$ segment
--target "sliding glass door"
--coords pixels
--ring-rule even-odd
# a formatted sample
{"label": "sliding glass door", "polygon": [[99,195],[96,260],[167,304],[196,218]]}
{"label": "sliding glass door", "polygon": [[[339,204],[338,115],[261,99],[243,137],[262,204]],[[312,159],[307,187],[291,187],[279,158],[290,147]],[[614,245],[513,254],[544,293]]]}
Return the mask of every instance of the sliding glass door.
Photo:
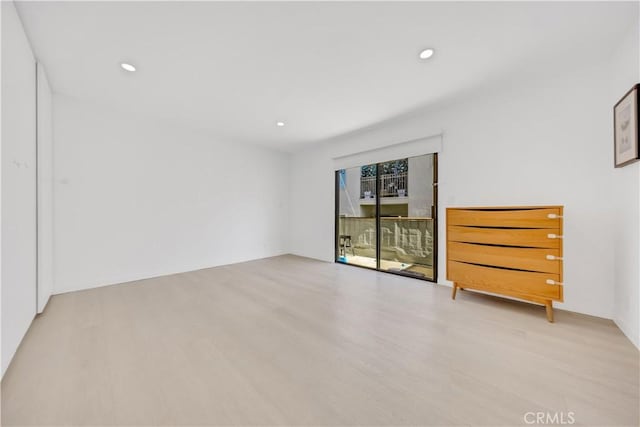
{"label": "sliding glass door", "polygon": [[437,154],[429,154],[336,171],[336,261],[348,264],[434,281],[437,277],[437,234],[436,220],[437,210]]}

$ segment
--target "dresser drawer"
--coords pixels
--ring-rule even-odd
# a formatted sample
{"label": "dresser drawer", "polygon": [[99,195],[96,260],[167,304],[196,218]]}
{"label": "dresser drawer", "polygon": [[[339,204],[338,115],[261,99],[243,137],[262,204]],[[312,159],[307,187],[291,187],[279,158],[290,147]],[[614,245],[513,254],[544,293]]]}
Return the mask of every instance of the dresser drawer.
{"label": "dresser drawer", "polygon": [[556,249],[561,247],[560,229],[529,229],[507,228],[487,228],[460,226],[447,226],[447,241],[511,246],[545,248],[552,248]]}
{"label": "dresser drawer", "polygon": [[527,248],[496,246],[485,245],[454,242],[449,242],[447,248],[447,260],[456,261],[522,270],[558,274],[562,274],[562,261],[557,259],[560,255],[560,250],[547,248],[543,249],[537,248]]}
{"label": "dresser drawer", "polygon": [[447,209],[447,225],[460,225],[473,226],[496,227],[531,228],[539,228],[556,229],[560,228],[561,213],[559,208],[496,209],[473,209]]}
{"label": "dresser drawer", "polygon": [[457,283],[463,288],[468,284],[472,289],[476,284],[478,289],[484,289],[496,293],[503,293],[516,296],[521,295],[526,295],[557,300],[561,299],[561,285],[547,283],[548,279],[558,284],[560,278],[558,274],[532,272],[495,268],[454,261],[447,261],[447,279]]}

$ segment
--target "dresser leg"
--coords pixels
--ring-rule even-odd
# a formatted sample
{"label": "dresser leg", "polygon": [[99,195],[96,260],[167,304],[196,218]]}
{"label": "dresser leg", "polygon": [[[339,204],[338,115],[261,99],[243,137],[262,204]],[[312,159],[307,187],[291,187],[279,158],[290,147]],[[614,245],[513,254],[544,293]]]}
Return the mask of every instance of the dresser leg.
{"label": "dresser leg", "polygon": [[550,322],[554,322],[553,310],[552,301],[549,301],[545,302],[545,303],[547,319]]}
{"label": "dresser leg", "polygon": [[456,295],[458,287],[457,283],[455,283],[453,284],[452,295],[452,299],[455,300]]}

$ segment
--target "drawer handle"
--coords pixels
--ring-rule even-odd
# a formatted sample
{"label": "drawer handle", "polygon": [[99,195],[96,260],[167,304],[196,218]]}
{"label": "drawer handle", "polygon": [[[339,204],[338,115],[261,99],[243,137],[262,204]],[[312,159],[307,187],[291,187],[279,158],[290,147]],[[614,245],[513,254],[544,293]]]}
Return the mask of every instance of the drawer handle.
{"label": "drawer handle", "polygon": [[551,233],[546,236],[550,239],[562,239],[563,237],[562,235],[558,235]]}
{"label": "drawer handle", "polygon": [[551,279],[547,279],[546,282],[546,284],[551,285],[562,285],[562,283],[561,282],[557,282]]}
{"label": "drawer handle", "polygon": [[552,213],[548,214],[547,213],[547,218],[552,219],[563,218],[563,216]]}
{"label": "drawer handle", "polygon": [[549,260],[563,260],[563,257],[559,257],[552,255],[548,254],[550,255],[546,255],[546,259]]}

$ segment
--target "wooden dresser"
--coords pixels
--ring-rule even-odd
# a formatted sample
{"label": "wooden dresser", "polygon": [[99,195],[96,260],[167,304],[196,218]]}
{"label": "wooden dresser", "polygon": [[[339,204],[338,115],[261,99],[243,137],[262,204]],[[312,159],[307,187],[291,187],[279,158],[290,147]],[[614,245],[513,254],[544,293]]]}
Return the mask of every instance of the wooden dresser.
{"label": "wooden dresser", "polygon": [[544,305],[549,322],[553,322],[553,301],[563,302],[563,206],[520,206],[516,207],[481,207],[447,208],[447,279],[454,282],[452,296],[454,300],[458,289],[473,289],[512,297]]}

